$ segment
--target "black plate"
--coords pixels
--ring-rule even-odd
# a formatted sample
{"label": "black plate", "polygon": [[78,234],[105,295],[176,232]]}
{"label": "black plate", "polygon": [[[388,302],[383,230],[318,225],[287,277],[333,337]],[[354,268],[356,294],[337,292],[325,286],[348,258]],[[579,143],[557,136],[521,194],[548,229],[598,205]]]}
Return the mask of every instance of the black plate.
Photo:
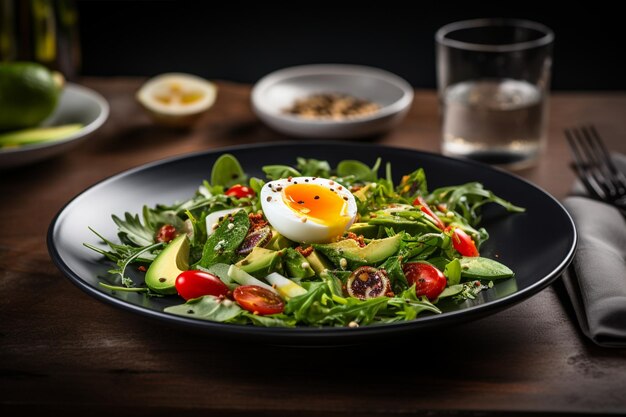
{"label": "black plate", "polygon": [[[70,280],[90,295],[124,309],[176,325],[194,327],[206,332],[275,343],[349,343],[405,332],[418,332],[426,328],[462,322],[496,312],[523,300],[543,289],[556,279],[572,259],[576,244],[576,231],[571,218],[559,202],[542,190],[520,178],[484,165],[406,149],[370,145],[327,142],[300,142],[226,148],[153,163],[114,176],[91,187],[69,202],[52,221],[48,234],[48,246],[53,261]],[[439,315],[424,315],[413,321],[357,328],[267,328],[210,322],[167,314],[162,311],[164,307],[182,302],[177,297],[150,298],[134,293],[113,293],[98,286],[100,279],[111,266],[96,253],[83,246],[83,242],[101,245],[96,236],[88,230],[89,226],[110,239],[116,240],[116,229],[110,214],[121,215],[125,212],[140,212],[143,204],[171,203],[188,198],[193,194],[203,179],[209,178],[213,162],[225,151],[237,156],[247,174],[262,177],[261,166],[271,164],[292,164],[300,156],[327,160],[333,165],[343,159],[357,159],[372,165],[377,157],[392,163],[395,180],[421,166],[426,170],[429,188],[478,181],[502,197],[528,209],[523,214],[508,214],[498,207],[490,207],[484,211],[483,222],[491,236],[480,251],[482,255],[498,259],[516,272],[516,278],[499,282],[491,289],[480,293],[477,299],[463,303]]]}

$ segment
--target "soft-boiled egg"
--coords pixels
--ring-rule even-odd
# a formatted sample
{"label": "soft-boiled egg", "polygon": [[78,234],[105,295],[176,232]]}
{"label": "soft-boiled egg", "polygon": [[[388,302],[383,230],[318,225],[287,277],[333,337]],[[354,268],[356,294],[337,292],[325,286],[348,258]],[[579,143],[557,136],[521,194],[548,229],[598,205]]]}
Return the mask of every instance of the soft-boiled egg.
{"label": "soft-boiled egg", "polygon": [[264,214],[271,226],[288,239],[299,242],[316,243],[324,243],[334,241],[345,232],[352,224],[356,218],[357,210],[356,202],[352,193],[340,184],[328,179],[316,177],[296,177],[268,182],[261,190],[260,198]]}

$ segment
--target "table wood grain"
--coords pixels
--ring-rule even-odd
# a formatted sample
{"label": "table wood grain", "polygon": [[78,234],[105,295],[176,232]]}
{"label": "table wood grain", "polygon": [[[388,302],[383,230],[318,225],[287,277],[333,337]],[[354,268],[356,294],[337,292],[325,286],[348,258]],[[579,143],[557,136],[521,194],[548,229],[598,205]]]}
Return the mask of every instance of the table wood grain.
{"label": "table wood grain", "polygon": [[[213,109],[191,130],[168,130],[153,125],[134,100],[134,93],[144,80],[137,78],[84,78],[81,83],[102,93],[111,105],[111,116],[104,126],[79,148],[60,157],[36,165],[0,172],[0,220],[0,408],[5,416],[38,413],[72,415],[193,415],[200,411],[207,415],[314,416],[458,415],[605,414],[626,414],[626,350],[595,347],[580,332],[559,283],[531,298],[496,315],[455,327],[366,345],[325,348],[300,348],[236,343],[167,326],[108,306],[84,294],[57,270],[48,256],[45,239],[48,223],[69,199],[99,180],[144,163],[206,149],[287,139],[263,126],[249,109],[249,86],[220,82],[218,99]],[[518,173],[561,199],[566,195],[574,179],[562,133],[563,127],[594,122],[613,150],[626,152],[626,93],[556,93],[550,100],[549,146],[537,166]],[[433,91],[417,91],[411,113],[399,128],[371,142],[437,152],[440,135],[437,98]]]}

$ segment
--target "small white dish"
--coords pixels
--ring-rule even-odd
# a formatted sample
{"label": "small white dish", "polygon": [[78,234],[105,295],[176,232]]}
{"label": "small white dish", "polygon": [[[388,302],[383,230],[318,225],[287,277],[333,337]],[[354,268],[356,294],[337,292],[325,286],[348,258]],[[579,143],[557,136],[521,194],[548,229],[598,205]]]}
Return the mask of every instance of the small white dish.
{"label": "small white dish", "polygon": [[[410,108],[413,98],[413,89],[405,80],[389,72],[379,69],[365,66],[330,64],[321,64],[292,67],[280,70],[267,75],[257,82],[252,91],[252,107],[259,118],[272,128],[287,135],[299,137],[337,139],[346,139],[364,137],[386,132],[395,126],[403,119]],[[285,110],[293,105],[296,100],[320,93],[340,93],[377,103],[381,108],[373,114],[339,120],[325,119],[309,119],[286,113]]]}
{"label": "small white dish", "polygon": [[63,89],[57,107],[51,116],[43,122],[41,126],[50,126],[79,123],[85,126],[75,133],[62,140],[32,144],[13,148],[0,148],[0,170],[29,164],[58,155],[77,145],[89,135],[100,127],[108,117],[109,111],[109,106],[106,100],[98,93],[90,89],[69,82]]}

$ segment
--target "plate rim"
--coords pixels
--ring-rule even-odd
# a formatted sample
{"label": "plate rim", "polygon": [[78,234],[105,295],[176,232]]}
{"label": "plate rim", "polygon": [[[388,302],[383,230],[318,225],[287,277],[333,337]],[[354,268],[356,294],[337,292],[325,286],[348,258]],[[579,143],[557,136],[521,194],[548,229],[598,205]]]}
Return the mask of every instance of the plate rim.
{"label": "plate rim", "polygon": [[[411,148],[376,144],[326,140],[309,140],[296,143],[289,141],[279,141],[254,144],[245,144],[216,148],[164,158],[143,164],[111,175],[89,186],[77,194],[61,207],[49,225],[46,240],[49,254],[54,264],[72,283],[92,297],[111,305],[171,325],[181,324],[188,328],[193,328],[216,334],[227,336],[242,336],[275,341],[288,340],[308,340],[327,337],[358,340],[381,334],[415,332],[436,326],[464,322],[504,310],[535,295],[555,281],[571,262],[575,254],[578,242],[578,232],[572,218],[560,201],[542,188],[516,174],[491,166],[470,160],[459,160],[435,153]],[[572,241],[566,255],[552,271],[524,289],[493,301],[473,306],[470,308],[448,312],[443,315],[424,316],[415,320],[354,328],[340,327],[297,327],[293,328],[265,327],[228,323],[222,323],[184,317],[142,307],[117,298],[89,284],[69,267],[62,259],[54,240],[59,220],[66,210],[85,194],[98,187],[141,171],[186,159],[247,149],[272,148],[283,146],[297,147],[302,145],[315,146],[331,146],[335,145],[397,151],[406,151],[429,158],[457,162],[494,171],[522,182],[540,192],[550,199],[565,215],[571,227]]]}

